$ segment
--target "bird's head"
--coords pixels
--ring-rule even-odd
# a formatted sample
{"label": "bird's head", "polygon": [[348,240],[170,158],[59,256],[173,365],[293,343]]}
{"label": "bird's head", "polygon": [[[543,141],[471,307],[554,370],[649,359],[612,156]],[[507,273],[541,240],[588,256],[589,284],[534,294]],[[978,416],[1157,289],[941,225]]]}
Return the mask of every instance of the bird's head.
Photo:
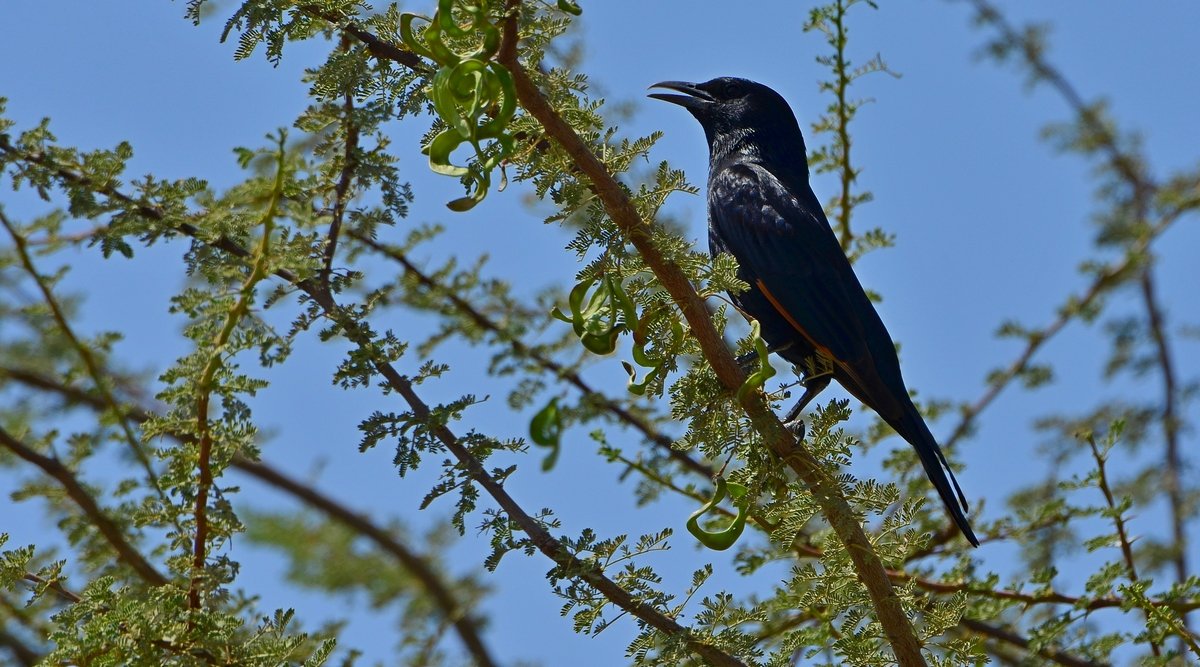
{"label": "bird's head", "polygon": [[790,152],[800,148],[800,155],[804,155],[802,137],[794,113],[781,95],[765,85],[742,78],[720,77],[701,83],[666,81],[654,84],[650,88],[664,88],[681,94],[654,92],[648,96],[682,106],[702,124],[714,155],[731,150],[737,145],[749,139],[760,144],[784,144]]}

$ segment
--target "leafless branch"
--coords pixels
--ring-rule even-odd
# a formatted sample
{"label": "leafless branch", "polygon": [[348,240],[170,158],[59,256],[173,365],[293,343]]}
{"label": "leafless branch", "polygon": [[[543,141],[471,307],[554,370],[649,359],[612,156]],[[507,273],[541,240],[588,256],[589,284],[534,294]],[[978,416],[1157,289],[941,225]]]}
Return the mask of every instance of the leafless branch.
{"label": "leafless branch", "polygon": [[1187,559],[1186,508],[1181,475],[1184,465],[1181,452],[1179,435],[1180,423],[1177,411],[1177,391],[1176,371],[1170,344],[1165,329],[1164,317],[1156,295],[1154,273],[1148,266],[1143,272],[1140,279],[1141,292],[1163,384],[1163,405],[1161,420],[1165,443],[1165,489],[1171,511],[1173,561],[1177,581],[1184,582],[1188,577]]}

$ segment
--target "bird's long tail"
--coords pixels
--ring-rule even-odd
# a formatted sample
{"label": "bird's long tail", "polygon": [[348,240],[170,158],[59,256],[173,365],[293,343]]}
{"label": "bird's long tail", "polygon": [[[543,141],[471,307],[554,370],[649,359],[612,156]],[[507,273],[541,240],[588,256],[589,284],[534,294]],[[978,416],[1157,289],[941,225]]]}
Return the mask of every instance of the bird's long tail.
{"label": "bird's long tail", "polygon": [[939,446],[915,407],[911,407],[906,413],[902,424],[893,424],[901,436],[911,444],[917,452],[928,477],[936,489],[953,521],[972,545],[978,548],[979,542],[967,519],[968,504]]}

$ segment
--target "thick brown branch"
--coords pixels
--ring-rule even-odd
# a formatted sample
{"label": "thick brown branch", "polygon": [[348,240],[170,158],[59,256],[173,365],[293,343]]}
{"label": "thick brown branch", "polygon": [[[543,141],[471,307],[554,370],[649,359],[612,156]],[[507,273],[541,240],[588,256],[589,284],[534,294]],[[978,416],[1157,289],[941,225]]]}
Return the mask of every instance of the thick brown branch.
{"label": "thick brown branch", "polygon": [[82,484],[68,468],[55,458],[46,457],[29,447],[0,426],[0,443],[20,458],[34,465],[59,483],[68,495],[97,529],[117,554],[120,560],[130,567],[144,580],[154,586],[165,585],[169,580],[157,571],[127,539],[120,527],[109,518]]}
{"label": "thick brown branch", "polygon": [[[735,393],[747,379],[714,327],[705,304],[679,266],[662,255],[653,242],[649,225],[643,221],[622,187],[587,145],[542,95],[516,56],[517,12],[520,0],[509,0],[504,39],[499,59],[512,74],[521,106],[536,119],[592,184],[608,215],[638,252],[680,309],[707,360],[724,386]],[[874,605],[878,618],[900,665],[925,665],[920,643],[909,619],[859,521],[834,481],[807,449],[786,430],[760,395],[754,392],[744,392],[742,406],[769,446],[794,469],[820,504],[824,515],[846,547]]]}
{"label": "thick brown branch", "polygon": [[[586,564],[571,554],[512,498],[503,486],[491,476],[460,440],[445,425],[434,428],[434,434],[479,485],[484,488],[541,552],[567,572],[579,577],[615,604],[666,635],[684,639],[692,650],[711,664],[728,666],[743,665],[741,661],[706,643],[690,638],[690,630],[650,605],[636,599],[630,593],[603,574],[597,567]],[[411,383],[389,364],[377,363],[376,368],[387,381],[389,386],[403,397],[418,418],[429,419],[429,408],[414,391]],[[357,334],[347,331],[353,341]]]}
{"label": "thick brown branch", "polygon": [[199,445],[197,451],[199,476],[193,513],[196,526],[192,551],[192,576],[190,581],[188,594],[189,608],[193,610],[201,609],[202,574],[205,568],[209,525],[207,515],[207,499],[214,480],[211,469],[212,439],[208,422],[210,391],[202,390],[197,402],[197,421]]}
{"label": "thick brown branch", "polygon": [[[595,566],[587,564],[575,557],[536,520],[528,514],[447,426],[443,424],[430,427],[432,434],[458,462],[475,483],[484,489],[527,536],[538,550],[553,561],[565,572],[586,582],[618,607],[665,634],[685,641],[690,649],[713,665],[740,666],[744,663],[714,646],[691,637],[691,631],[654,607],[638,600]],[[364,350],[370,350],[372,341],[356,321],[347,317],[328,292],[323,291],[310,281],[302,281],[297,285],[309,294],[331,320],[339,327],[346,338]],[[411,382],[386,361],[376,359],[372,361],[377,372],[385,379],[389,388],[401,396],[418,419],[428,422],[431,418],[430,409],[415,391]]]}

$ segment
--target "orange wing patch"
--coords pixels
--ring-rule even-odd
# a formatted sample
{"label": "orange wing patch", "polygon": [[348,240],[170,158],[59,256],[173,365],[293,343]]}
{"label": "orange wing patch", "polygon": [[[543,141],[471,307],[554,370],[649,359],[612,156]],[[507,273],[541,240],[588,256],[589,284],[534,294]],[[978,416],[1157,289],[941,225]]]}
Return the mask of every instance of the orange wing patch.
{"label": "orange wing patch", "polygon": [[870,404],[865,397],[858,394],[865,392],[865,384],[858,370],[849,362],[836,358],[828,347],[818,344],[798,322],[787,311],[768,289],[761,279],[754,281],[763,294],[780,315],[817,351],[819,355],[823,356],[850,377],[850,379],[860,387],[864,387],[863,392],[856,392],[853,387],[846,386],[850,392],[866,404]]}
{"label": "orange wing patch", "polygon": [[757,286],[770,303],[785,320],[820,353],[831,360],[836,360],[834,356],[828,348],[817,343],[808,333],[792,316],[781,304],[774,296],[760,278],[755,281]]}

